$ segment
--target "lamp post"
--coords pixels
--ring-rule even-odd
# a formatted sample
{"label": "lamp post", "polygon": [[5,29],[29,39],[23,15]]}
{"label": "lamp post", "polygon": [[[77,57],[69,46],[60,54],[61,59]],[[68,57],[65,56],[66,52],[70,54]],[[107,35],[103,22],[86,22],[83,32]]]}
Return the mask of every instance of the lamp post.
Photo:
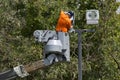
{"label": "lamp post", "polygon": [[90,29],[82,29],[80,30],[76,29],[75,32],[78,33],[78,80],[82,80],[82,33],[85,32],[94,32],[96,30],[92,29],[94,30]]}

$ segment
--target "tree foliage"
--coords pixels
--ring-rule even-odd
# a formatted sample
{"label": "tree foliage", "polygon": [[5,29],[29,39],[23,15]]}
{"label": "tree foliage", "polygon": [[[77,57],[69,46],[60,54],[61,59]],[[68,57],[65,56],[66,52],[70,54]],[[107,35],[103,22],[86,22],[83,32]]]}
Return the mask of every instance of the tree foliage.
{"label": "tree foliage", "polygon": [[[75,12],[75,23],[74,28],[77,29],[95,29],[95,33],[83,33],[82,38],[83,44],[82,42],[83,50],[83,80],[120,80],[120,53],[119,55],[120,49],[120,19],[120,15],[117,15],[115,12],[120,4],[115,2],[115,0],[92,0],[94,1],[86,0],[34,0],[0,0],[0,60],[0,71],[3,71],[13,67],[19,64],[23,64],[32,63],[32,62],[37,60],[42,59],[42,44],[36,44],[32,35],[35,29],[36,30],[43,30],[47,29],[54,30],[61,10],[67,11],[71,10]],[[71,80],[77,80],[78,78],[78,59],[77,61],[78,55],[77,38],[77,34],[73,33],[70,34],[71,40],[71,47],[70,45],[71,51],[71,62],[69,63],[62,63],[54,65],[44,70],[39,70],[33,73],[29,76],[23,79],[15,79],[18,80]],[[86,11],[90,9],[95,9],[99,10],[100,14],[100,18],[99,23],[98,25],[88,25],[87,26],[85,17]]]}

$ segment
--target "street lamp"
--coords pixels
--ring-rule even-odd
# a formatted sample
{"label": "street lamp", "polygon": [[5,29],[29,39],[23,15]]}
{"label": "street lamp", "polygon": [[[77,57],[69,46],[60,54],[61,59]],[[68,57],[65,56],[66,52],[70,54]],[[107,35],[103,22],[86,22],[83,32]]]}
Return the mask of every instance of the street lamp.
{"label": "street lamp", "polygon": [[[78,33],[78,80],[82,80],[82,33],[85,32],[93,32],[96,30],[92,29],[94,30],[90,29],[79,29],[81,30],[77,29],[76,28],[75,32]],[[87,24],[98,24],[99,20],[99,11],[97,10],[91,9],[93,10],[86,10],[86,20]]]}
{"label": "street lamp", "polygon": [[77,29],[76,28],[75,32],[78,33],[78,80],[82,80],[82,33],[85,32],[94,32],[96,30],[92,29],[79,29],[81,30]]}

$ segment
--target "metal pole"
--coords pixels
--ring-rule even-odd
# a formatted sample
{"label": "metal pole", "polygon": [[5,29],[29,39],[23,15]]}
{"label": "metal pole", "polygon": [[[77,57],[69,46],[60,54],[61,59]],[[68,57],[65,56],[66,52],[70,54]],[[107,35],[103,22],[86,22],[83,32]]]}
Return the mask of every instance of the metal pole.
{"label": "metal pole", "polygon": [[82,32],[95,32],[94,28],[93,30],[91,29],[84,29],[80,30],[76,29],[75,32],[78,33],[78,80],[82,80]]}
{"label": "metal pole", "polygon": [[[24,65],[26,71],[29,73],[33,72],[39,69],[41,69],[47,67],[44,63],[43,60],[38,60],[38,61],[31,63],[30,63],[26,65]],[[9,80],[14,79],[18,77],[19,77],[16,72],[12,69],[1,73],[0,74],[0,80]]]}
{"label": "metal pole", "polygon": [[18,77],[18,76],[14,70],[13,69],[0,73],[0,80],[10,80],[15,78]]}
{"label": "metal pole", "polygon": [[78,33],[78,80],[82,80],[82,32],[81,29]]}

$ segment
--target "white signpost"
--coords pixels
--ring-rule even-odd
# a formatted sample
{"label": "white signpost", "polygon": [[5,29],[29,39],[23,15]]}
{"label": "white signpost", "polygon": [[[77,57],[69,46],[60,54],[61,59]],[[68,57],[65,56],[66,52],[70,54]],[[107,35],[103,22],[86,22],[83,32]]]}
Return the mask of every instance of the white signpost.
{"label": "white signpost", "polygon": [[120,2],[120,0],[116,0],[116,2]]}
{"label": "white signpost", "polygon": [[119,6],[116,11],[117,14],[120,14],[120,6]]}
{"label": "white signpost", "polygon": [[98,22],[99,18],[99,11],[97,10],[86,10],[86,20],[87,24],[98,24],[99,20]]}

